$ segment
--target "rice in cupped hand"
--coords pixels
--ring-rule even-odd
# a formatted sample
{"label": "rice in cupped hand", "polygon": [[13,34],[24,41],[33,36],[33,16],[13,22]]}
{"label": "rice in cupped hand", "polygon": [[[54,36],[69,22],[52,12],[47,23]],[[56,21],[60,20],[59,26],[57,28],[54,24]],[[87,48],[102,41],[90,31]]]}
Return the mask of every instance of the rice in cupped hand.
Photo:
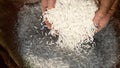
{"label": "rice in cupped hand", "polygon": [[56,0],[55,8],[49,9],[45,12],[43,16],[45,21],[46,17],[50,23],[51,23],[51,26],[52,24],[50,33],[53,35],[56,31],[57,30],[59,34],[58,36],[59,36],[57,41],[56,43],[61,47],[68,48],[72,50],[76,47],[83,45],[85,44],[83,43],[92,43],[93,41],[93,37],[97,29],[94,25],[93,21],[92,20],[95,15],[95,11],[97,10],[97,6],[96,5],[95,0]]}

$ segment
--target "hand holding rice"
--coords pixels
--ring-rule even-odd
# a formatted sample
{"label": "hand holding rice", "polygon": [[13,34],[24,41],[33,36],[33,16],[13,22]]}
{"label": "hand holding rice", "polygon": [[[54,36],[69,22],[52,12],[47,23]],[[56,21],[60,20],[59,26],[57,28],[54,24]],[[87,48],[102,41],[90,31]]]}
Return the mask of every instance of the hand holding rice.
{"label": "hand holding rice", "polygon": [[49,22],[50,22],[52,26],[51,27],[51,34],[54,34],[56,29],[59,33],[59,37],[57,43],[58,45],[62,47],[66,47],[70,49],[73,49],[78,46],[83,45],[83,43],[92,42],[93,42],[93,37],[97,29],[94,25],[92,20],[95,15],[95,11],[97,10],[97,7],[94,0],[56,0],[55,8],[49,9],[43,14],[46,14],[42,16],[44,16],[44,21],[47,18]]}

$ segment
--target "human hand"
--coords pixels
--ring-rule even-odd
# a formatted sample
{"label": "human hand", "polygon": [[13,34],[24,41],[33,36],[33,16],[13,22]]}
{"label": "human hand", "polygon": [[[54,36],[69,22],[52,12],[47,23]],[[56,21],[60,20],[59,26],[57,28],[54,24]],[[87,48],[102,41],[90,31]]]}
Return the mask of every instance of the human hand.
{"label": "human hand", "polygon": [[95,15],[93,19],[94,24],[98,27],[97,33],[98,32],[104,28],[106,26],[113,15],[115,11],[117,6],[118,0],[99,0],[99,3],[98,8],[99,6],[98,10],[97,10]]}
{"label": "human hand", "polygon": [[[41,0],[41,8],[43,13],[48,9],[54,8],[55,6],[55,1],[57,0]],[[47,19],[45,21],[46,26],[47,24],[48,29],[51,29],[51,25]]]}

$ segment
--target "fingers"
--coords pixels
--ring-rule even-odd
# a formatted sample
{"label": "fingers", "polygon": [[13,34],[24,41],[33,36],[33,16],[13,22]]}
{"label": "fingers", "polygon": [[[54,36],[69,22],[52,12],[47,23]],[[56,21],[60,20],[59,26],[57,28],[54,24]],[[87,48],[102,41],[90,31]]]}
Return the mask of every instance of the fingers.
{"label": "fingers", "polygon": [[51,25],[47,19],[45,20],[45,24],[46,24],[48,29],[51,29]]}
{"label": "fingers", "polygon": [[111,17],[112,17],[117,8],[118,4],[118,0],[115,0],[115,1],[112,6],[108,13],[108,16]]}
{"label": "fingers", "polygon": [[44,12],[48,9],[46,8],[50,9],[55,7],[55,1],[57,0],[42,0],[41,2],[41,6],[42,12]]}
{"label": "fingers", "polygon": [[111,1],[105,0],[100,0],[100,4],[98,9],[93,20],[94,22],[94,23],[98,24],[101,19],[107,14],[111,6],[111,2],[112,0]]}
{"label": "fingers", "polygon": [[97,32],[101,31],[108,23],[111,17],[108,15],[106,16],[102,19],[100,20],[98,24],[98,28]]}
{"label": "fingers", "polygon": [[54,8],[55,6],[55,1],[57,0],[48,0],[48,9]]}
{"label": "fingers", "polygon": [[[48,9],[54,8],[55,6],[55,1],[57,0],[42,0],[41,3],[41,8],[43,13]],[[47,24],[48,29],[51,29],[51,25],[47,19],[45,21],[46,26]]]}
{"label": "fingers", "polygon": [[46,0],[41,0],[41,8],[42,12],[45,12],[47,9],[48,5],[48,1]]}
{"label": "fingers", "polygon": [[100,0],[99,11],[101,14],[105,14],[108,13],[109,9],[111,9],[112,6],[115,0]]}
{"label": "fingers", "polygon": [[118,4],[118,0],[115,0],[115,1],[111,7],[111,8],[106,15],[101,21],[100,19],[100,22],[98,30],[99,32],[101,30],[106,26],[110,19],[113,15],[115,11]]}
{"label": "fingers", "polygon": [[118,0],[98,0],[100,1],[100,5],[98,10],[97,11],[93,20],[94,24],[96,24],[98,27],[98,31],[99,31],[105,27],[108,23],[110,19],[113,15],[115,11],[115,9],[117,6]]}

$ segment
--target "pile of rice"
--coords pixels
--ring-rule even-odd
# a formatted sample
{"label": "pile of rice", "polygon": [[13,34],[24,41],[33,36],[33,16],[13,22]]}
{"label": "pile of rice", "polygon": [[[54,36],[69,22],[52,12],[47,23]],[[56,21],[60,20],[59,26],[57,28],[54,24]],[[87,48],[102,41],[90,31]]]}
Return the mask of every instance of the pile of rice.
{"label": "pile of rice", "polygon": [[[50,35],[48,35],[49,30],[46,29],[44,25],[44,23],[41,16],[42,14],[40,8],[41,7],[39,3],[34,3],[36,4],[28,4],[23,6],[20,11],[18,15],[18,24],[16,28],[17,28],[18,38],[19,42],[18,42],[20,54],[23,60],[25,67],[23,68],[113,68],[113,67],[116,62],[118,56],[119,59],[119,55],[117,56],[116,57],[116,52],[118,55],[119,47],[118,49],[119,44],[117,43],[116,32],[114,31],[113,24],[116,21],[110,21],[107,27],[98,33],[94,35],[94,41],[96,44],[97,45],[93,48],[77,48],[80,50],[78,55],[78,51],[76,50],[72,51],[68,49],[61,48],[57,45],[54,43],[56,42],[58,37],[54,37]],[[88,12],[91,10],[83,10]],[[53,42],[53,44],[50,43]],[[85,46],[87,45],[82,45]],[[87,18],[86,20],[88,20]],[[65,23],[64,21],[63,23]]]}
{"label": "pile of rice", "polygon": [[57,30],[59,34],[57,35],[59,35],[57,43],[59,46],[63,48],[63,47],[66,48],[66,47],[70,49],[74,49],[74,48],[84,44],[84,43],[88,43],[93,42],[93,37],[97,29],[94,25],[93,21],[92,21],[95,14],[96,9],[97,11],[97,7],[95,1],[96,0],[56,0],[55,8],[49,9],[44,13],[43,12],[44,20],[47,18],[48,20],[52,25],[51,27],[51,31],[50,31],[52,35],[57,32],[55,31]]}

